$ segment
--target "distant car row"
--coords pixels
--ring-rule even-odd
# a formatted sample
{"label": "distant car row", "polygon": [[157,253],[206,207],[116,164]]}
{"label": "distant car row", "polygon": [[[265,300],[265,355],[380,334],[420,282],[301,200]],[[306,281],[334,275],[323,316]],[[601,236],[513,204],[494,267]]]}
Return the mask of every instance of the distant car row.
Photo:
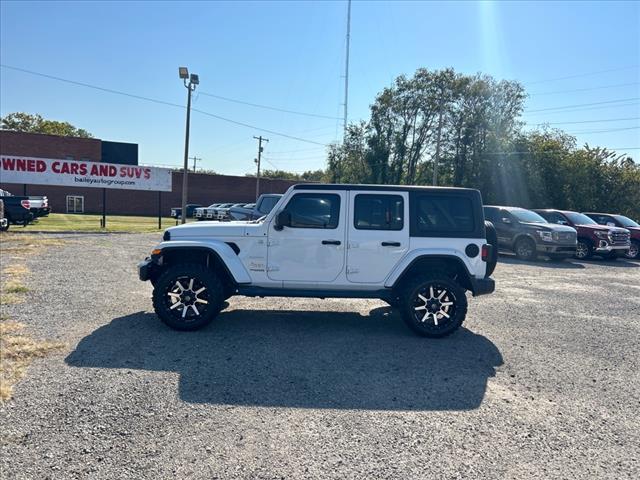
{"label": "distant car row", "polygon": [[613,259],[623,256],[627,258],[636,259],[640,257],[640,225],[632,219],[622,215],[603,213],[587,213],[550,209],[541,209],[529,210],[521,208],[504,206],[484,206],[485,219],[492,222],[496,229],[499,249],[513,251],[521,260],[533,260],[539,255],[543,255],[552,260],[560,260],[571,257],[579,259],[587,259],[593,256],[597,256],[607,259]]}
{"label": "distant car row", "polygon": [[3,204],[3,212],[1,218],[6,221],[0,221],[0,230],[7,230],[11,224],[26,225],[36,218],[49,215],[51,210],[48,204],[48,200],[46,196],[15,196],[5,190],[0,190],[0,200]]}
{"label": "distant car row", "polygon": [[[187,204],[186,211],[187,218],[195,218],[200,221],[222,221],[255,220],[269,213],[278,201],[282,195],[280,194],[262,194],[256,203],[216,203],[212,204],[207,207],[197,204]],[[181,207],[176,207],[171,209],[171,217],[178,219],[181,218]]]}

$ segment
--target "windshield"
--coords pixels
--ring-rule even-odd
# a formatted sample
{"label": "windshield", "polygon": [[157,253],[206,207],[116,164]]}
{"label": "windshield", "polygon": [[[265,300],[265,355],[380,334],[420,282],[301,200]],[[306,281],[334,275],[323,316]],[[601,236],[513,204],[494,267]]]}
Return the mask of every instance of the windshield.
{"label": "windshield", "polygon": [[530,223],[548,223],[543,217],[536,213],[532,211],[523,209],[515,209],[510,211],[510,213],[515,216],[518,221]]}
{"label": "windshield", "polygon": [[595,221],[589,217],[583,214],[574,212],[566,212],[565,215],[570,221],[572,223],[576,225],[598,225]]}
{"label": "windshield", "polygon": [[621,215],[614,215],[614,218],[620,222],[624,227],[640,227],[640,224],[639,224],[635,221],[625,216]]}

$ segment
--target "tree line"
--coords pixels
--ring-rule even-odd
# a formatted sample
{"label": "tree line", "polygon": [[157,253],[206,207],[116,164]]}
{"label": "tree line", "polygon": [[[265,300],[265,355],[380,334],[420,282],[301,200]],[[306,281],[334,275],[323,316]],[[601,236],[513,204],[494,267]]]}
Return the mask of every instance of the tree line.
{"label": "tree line", "polygon": [[522,116],[526,94],[521,84],[513,81],[498,81],[487,75],[462,75],[451,69],[435,71],[420,68],[413,77],[399,76],[393,85],[380,92],[371,106],[369,120],[348,125],[344,143],[329,146],[327,166],[323,180],[332,182],[359,183],[433,185],[435,167],[438,185],[478,188],[481,192],[485,203],[533,208],[554,208],[582,211],[603,211],[624,214],[636,219],[640,218],[640,166],[630,158],[607,149],[586,145],[578,147],[575,138],[558,129],[545,128],[525,132]]}

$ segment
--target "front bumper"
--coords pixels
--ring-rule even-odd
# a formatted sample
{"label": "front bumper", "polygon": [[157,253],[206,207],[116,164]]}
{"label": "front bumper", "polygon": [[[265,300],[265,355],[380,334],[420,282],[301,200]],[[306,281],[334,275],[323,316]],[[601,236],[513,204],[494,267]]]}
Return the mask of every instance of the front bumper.
{"label": "front bumper", "polygon": [[143,281],[151,280],[154,271],[156,266],[151,258],[147,257],[144,261],[138,263],[138,275],[140,280]]}
{"label": "front bumper", "polygon": [[630,244],[620,245],[611,245],[604,241],[601,241],[598,246],[593,251],[599,253],[603,253],[618,252],[624,254],[630,249]]}
{"label": "front bumper", "polygon": [[542,254],[547,254],[557,256],[565,256],[570,257],[574,255],[576,251],[576,244],[545,244],[537,243],[536,246],[537,253]]}
{"label": "front bumper", "polygon": [[471,277],[471,281],[472,291],[473,296],[477,296],[489,294],[495,292],[495,281],[491,278],[479,278]]}

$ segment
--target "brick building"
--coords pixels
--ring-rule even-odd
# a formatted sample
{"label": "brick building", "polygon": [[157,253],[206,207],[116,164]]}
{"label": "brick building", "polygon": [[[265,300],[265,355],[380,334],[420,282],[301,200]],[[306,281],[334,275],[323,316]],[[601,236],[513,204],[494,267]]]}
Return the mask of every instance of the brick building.
{"label": "brick building", "polygon": [[[127,164],[138,165],[138,152],[137,145],[93,139],[37,134],[0,130],[0,154],[17,156]],[[102,213],[102,189],[70,186],[27,185],[6,183],[0,178],[0,188],[8,191],[15,195],[46,195],[53,212],[64,213]],[[172,192],[162,192],[160,199],[158,192],[130,190],[106,189],[107,214],[138,215],[157,215],[160,201],[163,216],[168,216],[171,207],[180,206],[182,193],[182,173],[176,170],[172,175]],[[256,178],[198,173],[189,173],[188,203],[198,203],[204,205],[220,202],[250,202],[255,200]],[[282,193],[296,182],[262,178],[260,184],[261,193]]]}

